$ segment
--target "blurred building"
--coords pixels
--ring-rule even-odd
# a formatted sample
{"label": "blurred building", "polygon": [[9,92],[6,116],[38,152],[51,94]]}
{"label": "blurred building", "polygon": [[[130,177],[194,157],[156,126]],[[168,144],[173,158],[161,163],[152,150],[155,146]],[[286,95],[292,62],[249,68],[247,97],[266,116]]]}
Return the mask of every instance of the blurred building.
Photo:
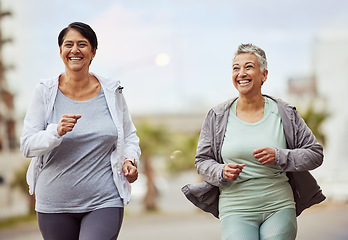
{"label": "blurred building", "polygon": [[5,72],[11,68],[4,60],[3,54],[3,49],[7,43],[11,42],[11,39],[7,39],[3,38],[2,30],[1,19],[5,17],[11,16],[11,12],[1,10],[1,0],[0,3],[0,220],[7,217],[26,213],[28,210],[28,200],[23,192],[13,185],[15,181],[15,172],[22,168],[25,163],[23,156],[19,153],[18,146],[18,139],[16,135],[16,115],[14,101],[14,95],[9,88],[6,80],[6,76]]}
{"label": "blurred building", "polygon": [[318,93],[325,98],[325,107],[331,116],[325,124],[325,132],[327,136],[327,141],[325,155],[325,162],[322,176],[325,183],[327,193],[335,199],[341,199],[348,200],[348,176],[346,173],[348,169],[348,107],[346,103],[347,99],[345,97],[347,93],[348,85],[348,31],[338,31],[336,32],[331,30],[330,32],[325,32],[318,36],[315,46],[315,54],[314,58],[315,62],[314,68],[318,82]]}
{"label": "blurred building", "polygon": [[132,118],[135,125],[140,124],[144,122],[148,122],[155,126],[164,127],[169,130],[167,131],[186,134],[199,133],[205,117],[206,112],[192,112],[194,113],[173,114],[175,113],[162,114],[140,115],[133,115]]}
{"label": "blurred building", "polygon": [[348,31],[330,31],[318,34],[313,46],[313,75],[291,79],[288,83],[288,93],[292,99],[300,108],[305,109],[311,104],[319,111],[325,111],[330,115],[324,123],[323,130],[326,138],[324,150],[325,157],[323,165],[314,172],[325,194],[329,200],[338,201],[348,201],[348,176],[346,173],[348,169],[348,108],[345,102],[348,86]]}
{"label": "blurred building", "polygon": [[1,6],[1,1],[0,3],[0,151],[7,151],[15,149],[17,144],[16,143],[15,122],[14,101],[14,97],[8,87],[5,77],[5,72],[9,67],[4,63],[2,53],[3,48],[5,44],[12,41],[12,39],[4,39],[2,34],[1,23],[2,18],[7,16],[11,16],[11,12],[6,11],[2,11]]}

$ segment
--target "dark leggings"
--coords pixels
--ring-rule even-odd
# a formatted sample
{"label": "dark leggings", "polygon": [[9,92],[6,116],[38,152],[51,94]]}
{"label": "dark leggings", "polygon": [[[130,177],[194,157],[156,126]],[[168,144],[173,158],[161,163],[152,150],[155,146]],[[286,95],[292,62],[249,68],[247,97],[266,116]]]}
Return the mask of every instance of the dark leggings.
{"label": "dark leggings", "polygon": [[123,208],[103,208],[91,212],[83,213],[37,213],[37,216],[40,230],[42,235],[45,240],[96,240],[94,239],[102,240],[113,240],[117,239],[121,226],[123,218],[124,210]]}

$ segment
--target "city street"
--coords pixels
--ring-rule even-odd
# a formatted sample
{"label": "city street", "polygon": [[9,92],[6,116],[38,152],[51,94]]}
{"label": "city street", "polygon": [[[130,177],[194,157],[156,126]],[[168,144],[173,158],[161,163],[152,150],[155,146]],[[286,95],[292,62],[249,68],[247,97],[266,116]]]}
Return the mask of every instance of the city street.
{"label": "city street", "polygon": [[[162,239],[171,240],[190,240],[194,239],[207,240],[220,240],[220,230],[219,221],[210,215],[192,210],[185,213],[151,214],[146,215],[144,214],[140,215],[132,214],[125,216],[124,223],[119,238],[121,240],[132,240],[145,239],[158,240]],[[314,207],[304,212],[298,219],[298,235],[297,240],[348,240],[348,204],[325,204],[325,205]],[[38,230],[36,221],[32,222],[22,223],[7,229],[0,229],[0,240],[40,240],[42,239]]]}

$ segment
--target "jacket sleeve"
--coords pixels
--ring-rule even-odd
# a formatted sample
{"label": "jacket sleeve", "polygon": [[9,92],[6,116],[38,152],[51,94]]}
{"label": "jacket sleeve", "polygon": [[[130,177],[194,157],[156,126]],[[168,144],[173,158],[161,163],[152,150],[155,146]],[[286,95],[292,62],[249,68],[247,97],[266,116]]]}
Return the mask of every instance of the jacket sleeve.
{"label": "jacket sleeve", "polygon": [[136,133],[137,131],[133,123],[130,115],[128,109],[128,108],[124,97],[122,93],[121,95],[123,103],[123,114],[124,140],[125,154],[125,158],[134,158],[138,165],[139,165],[139,159],[141,151],[139,145],[139,139]]}
{"label": "jacket sleeve", "polygon": [[215,136],[216,116],[212,109],[210,111],[205,119],[202,127],[198,143],[195,163],[197,170],[198,174],[200,174],[203,178],[206,181],[212,185],[220,187],[226,183],[226,181],[223,177],[223,172],[224,164],[218,162],[217,147]]}
{"label": "jacket sleeve", "polygon": [[291,149],[282,149],[276,148],[276,156],[275,164],[280,166],[285,172],[296,172],[312,170],[318,167],[322,164],[323,160],[323,148],[317,141],[314,135],[305,122],[300,116],[296,110],[294,110],[294,123],[293,121],[294,129],[293,135],[294,139],[294,147]]}
{"label": "jacket sleeve", "polygon": [[57,124],[53,124],[46,126],[45,116],[47,109],[45,102],[41,84],[36,87],[36,88],[32,99],[27,111],[24,121],[23,131],[20,140],[20,149],[23,153],[25,157],[36,157],[47,153],[60,144],[63,138],[58,135],[57,130]]}

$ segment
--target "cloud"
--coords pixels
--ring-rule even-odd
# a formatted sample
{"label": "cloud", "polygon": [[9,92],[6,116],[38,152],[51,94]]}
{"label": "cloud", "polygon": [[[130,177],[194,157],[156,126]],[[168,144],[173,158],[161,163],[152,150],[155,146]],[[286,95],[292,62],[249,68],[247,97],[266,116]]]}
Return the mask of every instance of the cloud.
{"label": "cloud", "polygon": [[[178,109],[201,102],[210,106],[231,96],[233,89],[230,80],[230,66],[232,55],[238,44],[245,42],[252,42],[264,48],[269,58],[270,70],[268,85],[263,89],[279,94],[285,87],[285,82],[289,75],[306,72],[310,65],[311,44],[315,36],[323,26],[330,29],[336,26],[347,27],[348,23],[346,11],[348,2],[343,0],[326,1],[322,0],[314,1],[291,0],[280,1],[272,0],[243,2],[232,0],[201,1],[195,0],[143,1],[133,0],[125,1],[103,0],[103,4],[90,0],[78,0],[70,2],[64,13],[52,11],[68,3],[68,1],[54,0],[49,2],[42,0],[33,0],[35,4],[24,1],[11,1],[18,9],[18,19],[22,22],[15,28],[17,36],[15,53],[10,53],[16,60],[16,76],[13,81],[21,82],[17,89],[27,95],[40,78],[53,76],[64,70],[59,55],[56,40],[59,31],[72,21],[83,21],[89,23],[96,32],[99,40],[99,48],[90,70],[99,74],[119,78],[125,86],[125,94],[132,95],[128,100],[132,108],[144,111],[161,111],[169,107]],[[170,59],[168,65],[161,67],[155,64],[155,57],[160,53],[166,53]]]}
{"label": "cloud", "polygon": [[94,19],[91,23],[99,37],[100,47],[98,51],[98,55],[103,61],[104,67],[121,68],[120,71],[130,70],[132,67],[137,68],[154,64],[154,60],[157,55],[162,52],[167,52],[170,48],[170,44],[169,40],[172,36],[172,32],[169,25],[151,24],[144,18],[144,16],[135,11],[128,10],[120,5],[116,4],[106,12]]}
{"label": "cloud", "polygon": [[[140,111],[142,109],[152,109],[150,111],[163,110],[165,104],[171,104],[175,109],[175,99],[178,98],[175,91],[177,83],[175,79],[174,67],[172,61],[165,66],[160,66],[155,63],[156,56],[161,53],[165,53],[171,60],[173,55],[173,31],[170,24],[165,24],[159,19],[167,17],[165,13],[157,12],[157,16],[148,20],[145,15],[135,10],[128,9],[116,3],[112,8],[94,19],[91,23],[99,38],[99,48],[93,66],[94,69],[98,69],[103,74],[118,78],[129,88],[133,97],[129,101],[132,106]],[[158,20],[154,24],[153,20],[154,18]]]}

